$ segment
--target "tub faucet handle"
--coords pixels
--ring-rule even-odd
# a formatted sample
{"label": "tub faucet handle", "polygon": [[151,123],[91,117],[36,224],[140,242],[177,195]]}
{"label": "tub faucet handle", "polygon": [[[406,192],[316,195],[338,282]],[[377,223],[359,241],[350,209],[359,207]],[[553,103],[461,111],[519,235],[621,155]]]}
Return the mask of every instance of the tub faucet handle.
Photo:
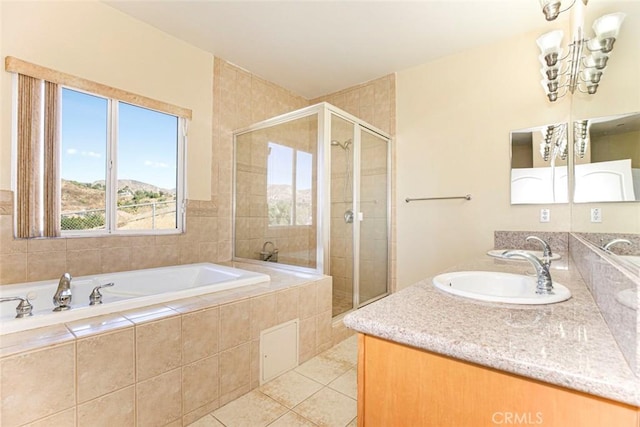
{"label": "tub faucet handle", "polygon": [[28,316],[32,316],[32,311],[33,307],[28,298],[28,297],[23,298],[19,297],[4,297],[0,298],[0,302],[15,301],[20,301],[16,309],[16,318],[23,318]]}
{"label": "tub faucet handle", "polygon": [[114,285],[115,284],[112,282],[105,284],[94,287],[89,297],[90,303],[90,305],[102,304],[102,295],[100,291],[102,288],[114,286]]}

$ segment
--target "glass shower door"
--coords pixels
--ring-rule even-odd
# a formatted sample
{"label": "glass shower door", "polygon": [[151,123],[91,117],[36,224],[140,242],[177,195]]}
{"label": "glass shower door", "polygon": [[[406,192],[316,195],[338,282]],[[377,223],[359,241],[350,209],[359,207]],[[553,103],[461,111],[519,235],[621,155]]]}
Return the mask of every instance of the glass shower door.
{"label": "glass shower door", "polygon": [[353,272],[354,246],[353,242],[354,234],[354,208],[353,204],[354,160],[354,140],[355,124],[331,113],[331,199],[330,274],[333,278],[333,317],[354,309],[354,276]]}
{"label": "glass shower door", "polygon": [[358,307],[387,294],[388,288],[389,265],[388,246],[389,184],[388,180],[389,154],[388,140],[361,127],[360,159],[359,216],[359,242]]}

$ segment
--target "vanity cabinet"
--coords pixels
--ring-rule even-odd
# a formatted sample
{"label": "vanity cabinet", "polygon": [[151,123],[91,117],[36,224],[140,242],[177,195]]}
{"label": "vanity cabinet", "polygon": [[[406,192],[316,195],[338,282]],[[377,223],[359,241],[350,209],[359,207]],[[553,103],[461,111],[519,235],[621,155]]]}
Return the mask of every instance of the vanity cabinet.
{"label": "vanity cabinet", "polygon": [[358,426],[458,426],[535,425],[568,427],[639,426],[639,408],[515,375],[359,333],[358,352]]}

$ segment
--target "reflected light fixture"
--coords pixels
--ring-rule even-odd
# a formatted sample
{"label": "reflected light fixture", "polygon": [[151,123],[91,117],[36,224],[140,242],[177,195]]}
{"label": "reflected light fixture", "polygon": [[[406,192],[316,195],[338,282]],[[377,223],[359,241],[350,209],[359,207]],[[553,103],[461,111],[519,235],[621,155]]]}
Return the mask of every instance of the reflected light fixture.
{"label": "reflected light fixture", "polygon": [[[594,21],[593,25],[594,37],[587,39],[583,37],[582,28],[578,27],[571,43],[565,56],[563,56],[562,41],[564,34],[562,30],[554,30],[539,37],[536,41],[541,52],[539,59],[542,65],[541,72],[543,77],[541,83],[550,102],[554,102],[569,92],[573,94],[577,88],[582,93],[595,94],[597,90],[614,44],[626,14],[622,13],[613,13],[602,16]],[[552,4],[559,9],[560,1],[552,1],[542,0],[543,8]],[[560,89],[564,90],[560,95]]]}
{"label": "reflected light fixture", "polygon": [[583,159],[586,153],[589,142],[589,134],[590,122],[587,120],[580,120],[578,121],[574,121],[574,127],[573,132],[575,144],[574,142],[574,151],[576,156]]}
{"label": "reflected light fixture", "polygon": [[551,159],[561,158],[560,159],[565,160],[568,154],[567,133],[567,124],[559,124],[557,125],[550,125],[542,129],[542,139],[540,143],[540,153],[545,163]]}

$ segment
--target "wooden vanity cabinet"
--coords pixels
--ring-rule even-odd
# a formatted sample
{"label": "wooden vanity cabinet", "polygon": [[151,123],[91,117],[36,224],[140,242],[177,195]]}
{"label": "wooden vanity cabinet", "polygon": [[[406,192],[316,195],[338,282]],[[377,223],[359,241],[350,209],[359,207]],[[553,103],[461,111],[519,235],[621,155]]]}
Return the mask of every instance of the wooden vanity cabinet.
{"label": "wooden vanity cabinet", "polygon": [[358,334],[358,427],[393,427],[451,426],[462,427],[532,425],[569,427],[639,426],[639,408],[515,375],[366,335]]}

